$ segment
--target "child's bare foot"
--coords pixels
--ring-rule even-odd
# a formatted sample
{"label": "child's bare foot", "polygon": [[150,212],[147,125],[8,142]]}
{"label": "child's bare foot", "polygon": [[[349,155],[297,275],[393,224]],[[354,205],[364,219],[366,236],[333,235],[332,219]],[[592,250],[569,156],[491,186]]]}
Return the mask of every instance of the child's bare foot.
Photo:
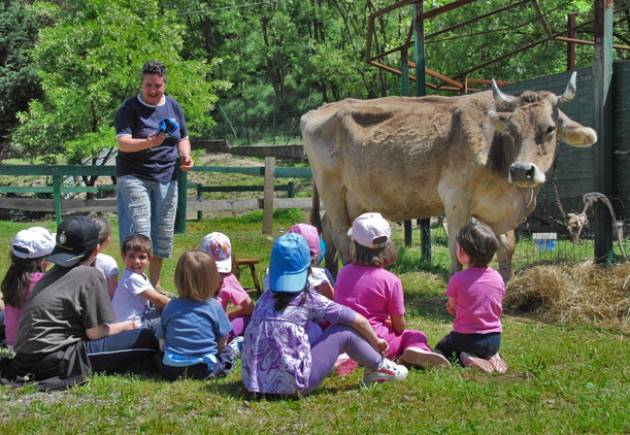
{"label": "child's bare foot", "polygon": [[450,366],[450,362],[440,353],[430,351],[415,347],[409,347],[404,350],[400,358],[400,361],[411,365],[419,366],[424,368],[441,367],[446,367]]}
{"label": "child's bare foot", "polygon": [[493,365],[490,361],[476,356],[477,355],[470,354],[466,352],[461,352],[460,357],[462,364],[466,367],[473,367],[478,368],[488,373],[492,373],[495,369]]}
{"label": "child's bare foot", "polygon": [[499,353],[494,354],[489,360],[490,362],[493,366],[495,371],[502,374],[506,373],[508,369],[507,363],[503,360],[499,354]]}

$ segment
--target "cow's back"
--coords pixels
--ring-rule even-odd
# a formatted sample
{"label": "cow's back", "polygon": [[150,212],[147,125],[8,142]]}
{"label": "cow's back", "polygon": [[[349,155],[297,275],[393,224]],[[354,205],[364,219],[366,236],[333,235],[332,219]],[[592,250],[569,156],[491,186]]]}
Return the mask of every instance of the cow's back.
{"label": "cow's back", "polygon": [[[471,134],[471,129],[481,129],[482,117],[492,98],[479,94],[473,96],[453,97],[432,97],[415,98],[393,97],[370,100],[358,100],[350,99],[327,104],[302,116],[301,125],[305,149],[314,172],[320,190],[330,183],[342,183],[354,196],[361,207],[367,210],[379,210],[392,219],[408,216],[434,215],[442,212],[437,187],[441,171],[448,166],[448,160],[454,155],[468,156],[466,148],[469,141],[461,135]],[[419,200],[401,202],[400,198],[415,198]]]}

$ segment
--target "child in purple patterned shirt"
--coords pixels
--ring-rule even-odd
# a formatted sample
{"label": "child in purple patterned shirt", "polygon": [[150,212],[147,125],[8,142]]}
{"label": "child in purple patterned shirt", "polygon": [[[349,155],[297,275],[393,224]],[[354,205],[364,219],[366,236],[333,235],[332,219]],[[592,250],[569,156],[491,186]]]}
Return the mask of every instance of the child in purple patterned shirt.
{"label": "child in purple patterned shirt", "polygon": [[[288,395],[307,394],[318,386],[329,373],[339,355],[345,352],[366,368],[363,382],[368,383],[404,379],[407,375],[407,369],[383,357],[388,347],[387,343],[378,337],[365,318],[348,308],[344,307],[317,293],[308,289],[308,278],[311,260],[308,244],[304,238],[297,234],[288,233],[277,239],[272,248],[269,272],[270,289],[263,294],[257,304],[246,332],[242,355],[242,377],[245,388],[252,393]],[[314,343],[310,344],[305,329],[308,321],[319,321],[327,320],[332,324]]]}

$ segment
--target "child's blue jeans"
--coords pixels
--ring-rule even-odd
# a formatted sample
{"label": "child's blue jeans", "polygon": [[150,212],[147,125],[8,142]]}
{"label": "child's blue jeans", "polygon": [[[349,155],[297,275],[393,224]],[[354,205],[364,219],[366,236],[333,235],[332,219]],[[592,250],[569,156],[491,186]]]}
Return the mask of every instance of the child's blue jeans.
{"label": "child's blue jeans", "polygon": [[452,331],[437,344],[435,349],[440,351],[448,360],[455,356],[459,357],[460,353],[464,351],[485,359],[489,358],[496,353],[497,353],[500,347],[501,334],[500,332],[484,334],[465,334]]}

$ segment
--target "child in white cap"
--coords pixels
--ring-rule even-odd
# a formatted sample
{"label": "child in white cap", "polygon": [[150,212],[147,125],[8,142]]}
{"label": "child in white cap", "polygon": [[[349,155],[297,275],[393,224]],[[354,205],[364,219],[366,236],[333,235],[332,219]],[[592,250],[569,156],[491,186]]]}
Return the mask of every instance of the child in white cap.
{"label": "child in white cap", "polygon": [[380,338],[388,342],[389,350],[386,356],[391,359],[398,358],[403,363],[424,367],[449,366],[449,362],[443,355],[432,351],[428,344],[427,335],[422,331],[405,329],[405,313],[403,287],[399,278],[384,268],[394,262],[396,257],[395,247],[391,240],[391,226],[379,213],[364,213],[355,219],[348,233],[352,240],[352,261],[340,270],[335,287],[335,301],[351,308],[368,319]]}
{"label": "child in white cap", "polygon": [[[215,297],[219,302],[227,314],[233,329],[228,337],[228,342],[237,337],[242,336],[249,321],[254,307],[253,301],[244,289],[236,276],[232,271],[233,262],[232,253],[232,249],[230,240],[225,234],[218,232],[213,232],[206,235],[202,241],[199,249],[209,254],[214,261],[219,272],[220,288]],[[235,308],[228,311],[228,303],[231,303]]]}
{"label": "child in white cap", "polygon": [[17,330],[25,302],[30,295],[33,287],[43,277],[47,265],[46,258],[52,251],[55,245],[55,236],[43,227],[32,227],[18,232],[13,240],[11,248],[11,264],[1,284],[2,295],[5,303],[5,315],[4,319],[6,340],[7,346],[12,349],[16,340]]}

